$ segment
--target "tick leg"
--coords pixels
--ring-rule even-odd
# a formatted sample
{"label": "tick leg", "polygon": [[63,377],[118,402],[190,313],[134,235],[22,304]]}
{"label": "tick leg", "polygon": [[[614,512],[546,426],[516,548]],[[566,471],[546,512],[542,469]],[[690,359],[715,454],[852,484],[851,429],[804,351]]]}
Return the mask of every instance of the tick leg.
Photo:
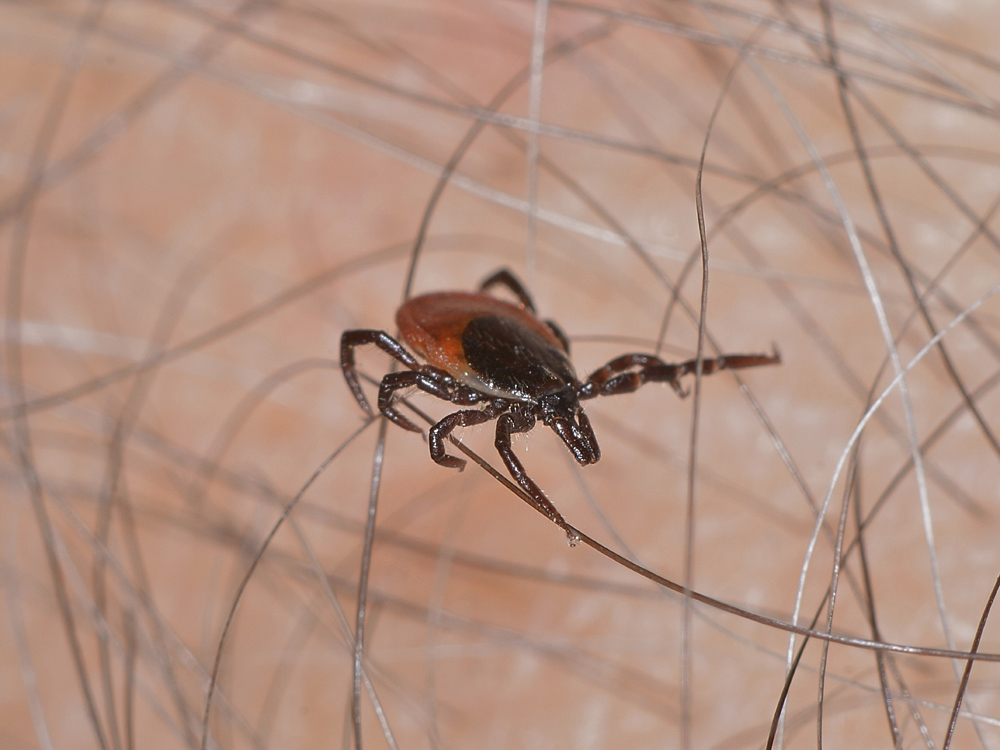
{"label": "tick leg", "polygon": [[454,378],[445,371],[430,365],[423,365],[416,369],[387,374],[381,381],[378,398],[378,409],[396,424],[408,430],[420,432],[419,428],[395,409],[393,405],[396,391],[412,387],[416,387],[441,399],[464,405],[471,405],[477,403],[482,399],[482,395],[470,388],[456,382]]}
{"label": "tick leg", "polygon": [[420,372],[411,370],[389,373],[384,376],[380,384],[378,399],[378,410],[395,424],[407,430],[421,433],[421,429],[395,409],[392,405],[396,391],[419,385],[420,381]]}
{"label": "tick leg", "polygon": [[507,269],[500,269],[482,282],[479,288],[480,291],[485,291],[494,286],[504,286],[516,296],[524,308],[533,314],[535,313],[535,308],[532,300],[530,296],[519,280]]}
{"label": "tick leg", "polygon": [[495,445],[510,474],[532,499],[532,505],[550,519],[561,526],[566,525],[563,517],[538,486],[528,475],[520,461],[514,454],[511,443],[511,433],[528,432],[535,425],[535,417],[518,412],[508,412],[499,417],[497,424]]}
{"label": "tick leg", "polygon": [[344,332],[341,339],[341,366],[348,385],[355,398],[363,410],[368,416],[373,418],[374,414],[362,390],[357,376],[353,351],[355,347],[373,344],[396,359],[409,369],[414,370],[420,367],[419,363],[403,346],[384,331],[368,329],[358,329]]}
{"label": "tick leg", "polygon": [[551,331],[559,341],[564,351],[567,355],[570,354],[570,346],[569,341],[562,329],[552,320],[545,320],[544,323]]}
{"label": "tick leg", "polygon": [[445,448],[445,439],[458,427],[465,427],[483,423],[492,419],[496,416],[487,411],[473,410],[463,410],[444,417],[429,430],[428,439],[431,457],[436,463],[449,468],[464,469],[466,463],[464,459],[447,454]]}
{"label": "tick leg", "polygon": [[[648,382],[667,382],[681,398],[688,393],[680,384],[680,378],[696,372],[698,359],[694,359],[676,364],[667,363],[652,355],[638,354],[627,354],[613,360],[593,373],[580,389],[579,396],[584,399],[602,395],[613,395],[632,392]],[[780,363],[781,357],[776,350],[772,355],[727,355],[701,361],[703,375],[709,375],[722,370],[731,370]]]}

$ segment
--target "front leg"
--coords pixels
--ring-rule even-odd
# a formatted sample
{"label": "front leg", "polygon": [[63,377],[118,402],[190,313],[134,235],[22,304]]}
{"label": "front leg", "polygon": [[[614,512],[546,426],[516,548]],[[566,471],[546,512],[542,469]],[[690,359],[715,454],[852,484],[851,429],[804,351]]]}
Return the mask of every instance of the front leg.
{"label": "front leg", "polygon": [[446,453],[445,446],[445,440],[456,428],[477,425],[488,421],[495,417],[489,411],[472,410],[464,410],[445,416],[429,430],[428,441],[431,457],[437,463],[445,467],[463,470],[466,464],[464,459]]}
{"label": "front leg", "polygon": [[[693,359],[677,364],[667,363],[652,355],[640,354],[628,354],[617,358],[592,373],[588,379],[581,387],[578,395],[582,400],[602,395],[614,395],[633,392],[648,382],[664,382],[669,384],[680,397],[685,397],[687,392],[680,383],[680,378],[696,372],[698,360]],[[732,370],[781,363],[780,355],[776,349],[772,355],[726,355],[701,361],[703,375],[709,375],[722,370]]]}
{"label": "front leg", "polygon": [[565,528],[565,521],[559,512],[534,481],[528,475],[513,451],[511,441],[511,434],[529,431],[535,425],[535,418],[531,414],[518,411],[513,411],[501,415],[497,422],[495,446],[510,474],[531,498],[534,507],[560,526]]}

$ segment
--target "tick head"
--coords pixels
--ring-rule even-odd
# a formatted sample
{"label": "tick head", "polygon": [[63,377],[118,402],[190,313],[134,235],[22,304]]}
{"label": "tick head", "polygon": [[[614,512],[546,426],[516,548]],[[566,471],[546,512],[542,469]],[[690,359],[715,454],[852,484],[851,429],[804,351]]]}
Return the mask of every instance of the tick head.
{"label": "tick head", "polygon": [[600,459],[600,449],[589,420],[580,404],[576,391],[571,387],[543,395],[539,400],[540,416],[541,420],[555,431],[564,442],[580,465],[595,463]]}

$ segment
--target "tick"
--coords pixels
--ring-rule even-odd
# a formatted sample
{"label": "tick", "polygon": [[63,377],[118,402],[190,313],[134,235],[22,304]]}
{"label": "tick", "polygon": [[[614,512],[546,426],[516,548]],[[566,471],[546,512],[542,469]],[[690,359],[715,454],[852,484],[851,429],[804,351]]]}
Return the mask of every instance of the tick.
{"label": "tick", "polygon": [[[679,379],[696,372],[697,358],[672,365],[651,354],[632,353],[616,357],[581,382],[570,360],[568,339],[553,321],[539,319],[530,296],[511,271],[501,269],[483,281],[477,292],[437,292],[413,298],[401,305],[395,317],[402,341],[426,361],[425,365],[385,331],[365,329],[344,331],[341,341],[341,364],[347,384],[366,415],[375,417],[356,374],[354,348],[373,344],[397,360],[407,369],[385,375],[379,384],[378,411],[396,425],[417,433],[421,430],[394,406],[400,391],[415,387],[464,408],[447,415],[429,429],[428,440],[431,459],[443,466],[462,470],[466,461],[445,451],[446,438],[456,429],[496,420],[495,447],[513,479],[531,497],[536,508],[562,527],[563,517],[525,470],[512,448],[511,435],[530,431],[538,421],[553,429],[581,465],[597,463],[601,454],[595,434],[581,403],[592,398],[633,392],[648,382],[668,383],[680,398],[687,395]],[[701,360],[702,374],[780,363],[779,353],[727,356]],[[513,304],[490,295],[489,290],[504,286],[520,303]]]}

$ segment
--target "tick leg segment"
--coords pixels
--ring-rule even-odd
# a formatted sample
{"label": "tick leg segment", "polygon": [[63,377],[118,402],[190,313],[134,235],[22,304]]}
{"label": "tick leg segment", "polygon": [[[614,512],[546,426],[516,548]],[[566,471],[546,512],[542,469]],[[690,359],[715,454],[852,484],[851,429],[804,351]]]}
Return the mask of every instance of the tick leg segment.
{"label": "tick leg segment", "polygon": [[461,384],[445,371],[431,365],[422,365],[417,369],[386,374],[381,381],[378,398],[378,408],[388,419],[407,430],[421,432],[419,428],[396,410],[393,406],[396,391],[412,387],[416,387],[439,398],[463,405],[472,405],[482,400],[482,395],[467,386]]}
{"label": "tick leg segment", "polygon": [[445,439],[458,427],[465,427],[484,423],[496,417],[487,411],[473,410],[463,410],[444,417],[429,430],[428,439],[431,457],[437,463],[445,467],[463,470],[467,462],[461,458],[447,454],[445,448]]}
{"label": "tick leg segment", "polygon": [[497,422],[495,445],[510,474],[532,499],[533,506],[553,521],[562,526],[566,523],[560,513],[544,494],[538,485],[529,477],[521,463],[514,453],[511,444],[511,434],[529,431],[534,425],[536,420],[532,415],[517,411],[501,414]]}
{"label": "tick leg segment", "polygon": [[[648,382],[667,382],[681,398],[688,394],[681,385],[680,378],[696,372],[698,359],[694,359],[676,364],[669,364],[652,355],[638,354],[627,354],[612,360],[591,374],[586,383],[580,388],[579,397],[585,399],[601,395],[613,395],[632,392]],[[709,375],[722,370],[732,370],[780,363],[780,356],[776,351],[771,355],[727,355],[701,361],[703,375]]]}
{"label": "tick leg segment", "polygon": [[565,353],[569,356],[570,350],[570,346],[569,341],[562,329],[552,320],[543,321],[560,343]]}
{"label": "tick leg segment", "polygon": [[480,291],[485,291],[494,286],[504,286],[516,296],[524,308],[533,314],[535,313],[535,308],[532,300],[530,296],[519,280],[507,269],[500,269],[482,282],[479,288]]}
{"label": "tick leg segment", "polygon": [[397,360],[411,370],[420,369],[420,364],[400,343],[383,331],[368,329],[358,329],[344,332],[341,339],[341,364],[345,379],[356,400],[368,416],[374,418],[374,414],[362,390],[357,376],[353,351],[355,347],[373,344]]}

